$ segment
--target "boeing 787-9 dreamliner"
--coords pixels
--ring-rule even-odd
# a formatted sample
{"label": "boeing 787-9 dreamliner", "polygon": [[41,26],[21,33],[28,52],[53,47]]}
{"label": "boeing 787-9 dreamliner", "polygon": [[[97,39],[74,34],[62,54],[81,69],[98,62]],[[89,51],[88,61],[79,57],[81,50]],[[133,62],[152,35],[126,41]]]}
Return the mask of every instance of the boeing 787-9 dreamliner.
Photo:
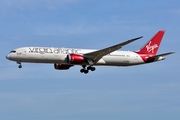
{"label": "boeing 787-9 dreamliner", "polygon": [[139,39],[143,36],[132,39],[126,41],[103,49],[97,50],[86,49],[66,48],[62,48],[40,47],[24,47],[15,49],[10,52],[6,57],[6,58],[10,60],[15,61],[19,64],[19,68],[22,68],[21,62],[39,63],[48,63],[53,64],[55,69],[60,70],[66,70],[75,65],[79,65],[83,67],[82,68],[79,72],[87,74],[90,70],[95,72],[95,66],[130,66],[144,64],[150,63],[166,59],[163,57],[165,56],[173,53],[175,52],[170,52],[157,55],[156,54],[160,45],[162,39],[165,32],[164,30],[160,30],[157,34],[144,45],[140,50],[136,51],[120,51],[119,49],[126,45]]}

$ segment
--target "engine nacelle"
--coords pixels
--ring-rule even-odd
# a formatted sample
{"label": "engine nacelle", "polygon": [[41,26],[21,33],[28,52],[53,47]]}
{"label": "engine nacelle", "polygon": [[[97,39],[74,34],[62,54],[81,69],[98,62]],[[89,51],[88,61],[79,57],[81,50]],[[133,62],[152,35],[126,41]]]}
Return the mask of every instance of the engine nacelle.
{"label": "engine nacelle", "polygon": [[85,61],[84,56],[77,54],[69,54],[68,56],[67,54],[67,59],[68,63],[73,64],[80,64],[84,62]]}
{"label": "engine nacelle", "polygon": [[73,65],[66,65],[58,63],[56,64],[54,64],[54,68],[57,70],[67,70]]}

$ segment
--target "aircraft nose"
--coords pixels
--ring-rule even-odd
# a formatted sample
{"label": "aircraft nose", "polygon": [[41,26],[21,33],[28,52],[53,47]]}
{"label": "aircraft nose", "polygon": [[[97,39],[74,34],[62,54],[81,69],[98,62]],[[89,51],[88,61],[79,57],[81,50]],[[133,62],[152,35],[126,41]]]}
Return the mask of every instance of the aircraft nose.
{"label": "aircraft nose", "polygon": [[9,55],[10,54],[6,55],[6,59],[9,59]]}

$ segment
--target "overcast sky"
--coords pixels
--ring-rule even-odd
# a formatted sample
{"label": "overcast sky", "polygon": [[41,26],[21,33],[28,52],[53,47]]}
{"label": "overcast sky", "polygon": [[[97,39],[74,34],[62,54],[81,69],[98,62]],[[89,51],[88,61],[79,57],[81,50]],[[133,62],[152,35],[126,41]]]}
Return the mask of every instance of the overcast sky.
{"label": "overcast sky", "polygon": [[[179,53],[180,49],[180,1],[176,0],[159,0],[155,1],[133,0],[129,1],[113,0],[34,0],[0,0],[0,80],[0,120],[82,120],[180,120],[180,66],[179,61],[180,57]],[[130,50],[135,51],[139,49],[159,30],[167,30],[158,53],[162,53],[174,51],[175,54],[167,56],[166,60],[150,64],[131,67],[97,67],[95,72],[91,72],[87,75],[79,73],[80,66],[73,67],[67,71],[58,71],[54,69],[53,64],[39,64],[23,63],[23,68],[19,69],[16,63],[8,60],[4,57],[15,48],[27,46],[67,47],[78,48],[88,48],[99,49],[113,45],[135,37],[144,36],[143,38],[124,47],[120,50]]]}

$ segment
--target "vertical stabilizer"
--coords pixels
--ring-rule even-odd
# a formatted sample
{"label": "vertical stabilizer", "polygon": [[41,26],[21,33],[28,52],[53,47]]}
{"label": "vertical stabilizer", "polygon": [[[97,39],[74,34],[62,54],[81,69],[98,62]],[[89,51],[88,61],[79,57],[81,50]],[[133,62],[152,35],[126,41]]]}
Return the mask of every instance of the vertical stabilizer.
{"label": "vertical stabilizer", "polygon": [[163,36],[165,32],[165,30],[161,30],[157,33],[156,34],[152,39],[151,39],[138,51],[137,52],[137,53],[142,54],[147,54],[156,55],[157,52],[159,47],[160,47],[160,44],[162,40]]}

